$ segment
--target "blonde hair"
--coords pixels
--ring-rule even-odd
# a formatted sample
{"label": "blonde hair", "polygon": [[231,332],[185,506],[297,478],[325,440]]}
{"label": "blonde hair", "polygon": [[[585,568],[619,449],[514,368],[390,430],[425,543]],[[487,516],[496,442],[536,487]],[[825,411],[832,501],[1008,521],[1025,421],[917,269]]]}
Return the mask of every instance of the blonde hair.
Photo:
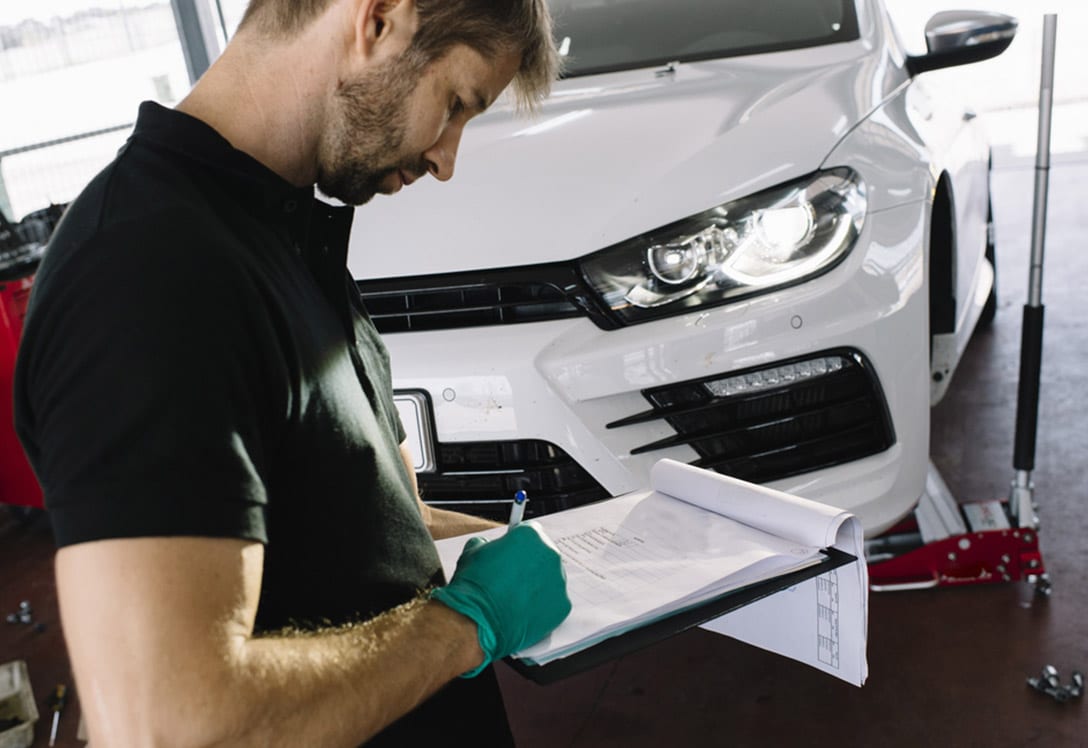
{"label": "blonde hair", "polygon": [[[551,15],[544,0],[407,0],[414,2],[419,16],[419,27],[406,54],[428,66],[458,45],[465,45],[487,58],[511,53],[520,55],[521,62],[513,80],[513,89],[519,108],[531,111],[550,92],[551,84],[559,74],[560,64],[552,35]],[[253,27],[269,36],[287,37],[298,32],[323,13],[334,0],[250,0],[239,28]]]}

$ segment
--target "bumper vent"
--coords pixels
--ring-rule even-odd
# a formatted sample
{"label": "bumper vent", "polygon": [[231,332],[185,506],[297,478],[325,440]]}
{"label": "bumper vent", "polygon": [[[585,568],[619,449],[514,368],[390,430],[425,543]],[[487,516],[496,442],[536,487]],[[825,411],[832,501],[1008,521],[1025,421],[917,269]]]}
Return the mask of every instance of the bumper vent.
{"label": "bumper vent", "polygon": [[581,505],[608,497],[607,491],[559,447],[538,439],[506,442],[482,442],[446,443],[437,445],[437,472],[417,474],[421,496],[427,504],[500,521],[507,521],[514,491],[527,490],[530,499],[526,507],[526,518]]}
{"label": "bumper vent", "polygon": [[664,419],[677,435],[632,449],[631,454],[648,453],[681,445],[690,445],[700,457],[692,464],[745,480],[763,483],[852,461],[887,450],[895,441],[890,416],[876,376],[863,356],[856,351],[843,350],[777,363],[771,368],[751,369],[644,391],[653,409],[607,425],[612,428]]}

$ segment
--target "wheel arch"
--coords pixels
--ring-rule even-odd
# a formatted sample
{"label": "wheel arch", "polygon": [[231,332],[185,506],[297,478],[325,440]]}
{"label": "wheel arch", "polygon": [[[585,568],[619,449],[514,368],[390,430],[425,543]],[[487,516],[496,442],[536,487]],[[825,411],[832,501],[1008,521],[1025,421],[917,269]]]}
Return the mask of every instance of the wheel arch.
{"label": "wheel arch", "polygon": [[951,333],[955,331],[956,312],[956,261],[957,243],[955,219],[955,200],[949,175],[945,172],[940,175],[934,194],[930,226],[929,270],[928,274],[929,288],[930,335]]}

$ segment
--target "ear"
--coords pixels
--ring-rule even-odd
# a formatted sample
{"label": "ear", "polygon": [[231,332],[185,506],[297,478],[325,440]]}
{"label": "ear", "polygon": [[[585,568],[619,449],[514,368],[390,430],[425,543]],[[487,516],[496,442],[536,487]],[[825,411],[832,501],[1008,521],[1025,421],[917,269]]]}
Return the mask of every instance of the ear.
{"label": "ear", "polygon": [[368,61],[386,55],[398,54],[408,47],[416,30],[418,22],[414,0],[356,0],[354,5],[353,22],[356,53]]}

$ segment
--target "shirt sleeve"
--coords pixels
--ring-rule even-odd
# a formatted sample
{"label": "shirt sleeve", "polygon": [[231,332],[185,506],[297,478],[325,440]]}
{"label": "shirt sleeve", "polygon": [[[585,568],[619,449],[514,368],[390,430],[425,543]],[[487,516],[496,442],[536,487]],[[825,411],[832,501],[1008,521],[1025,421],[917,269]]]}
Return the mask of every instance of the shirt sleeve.
{"label": "shirt sleeve", "polygon": [[274,414],[286,410],[272,382],[281,371],[267,341],[275,338],[260,296],[241,266],[225,263],[211,251],[193,251],[198,239],[156,235],[137,229],[100,236],[76,250],[46,258],[35,282],[16,381],[17,427],[42,486],[59,546],[107,538],[182,535],[238,537],[267,543],[265,471],[276,429]]}

